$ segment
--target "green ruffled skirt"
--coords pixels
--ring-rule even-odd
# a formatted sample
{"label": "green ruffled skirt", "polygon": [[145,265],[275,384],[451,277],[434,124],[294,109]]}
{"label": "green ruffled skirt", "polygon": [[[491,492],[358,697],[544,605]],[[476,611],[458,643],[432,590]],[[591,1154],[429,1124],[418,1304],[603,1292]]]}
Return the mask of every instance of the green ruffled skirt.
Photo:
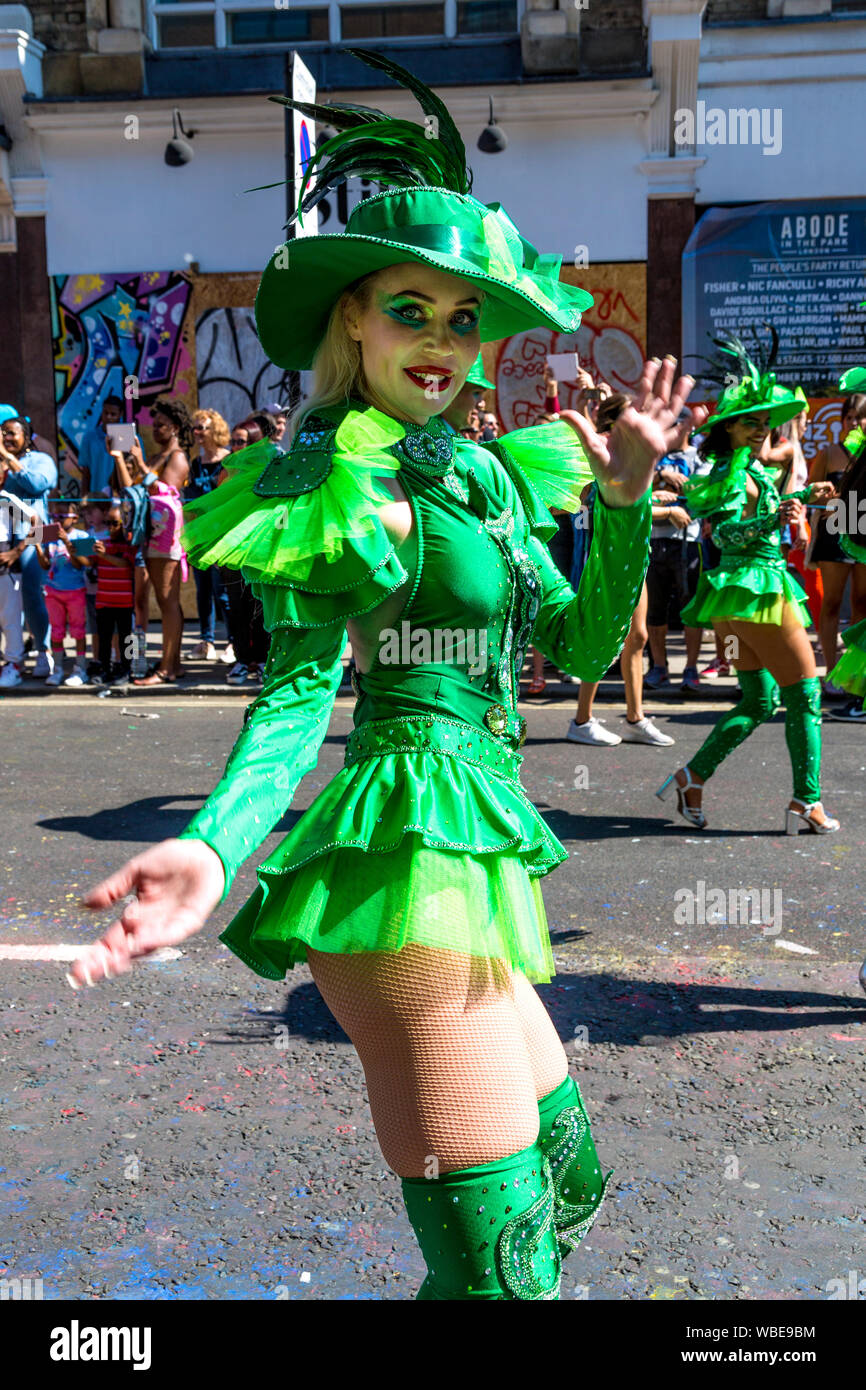
{"label": "green ruffled skirt", "polygon": [[734,620],[780,625],[786,603],[791,605],[805,628],[811,624],[811,618],[805,592],[797,580],[784,565],[765,564],[752,560],[739,566],[722,565],[712,570],[702,572],[694,598],[681,611],[682,622],[689,626],[711,626],[715,621]]}
{"label": "green ruffled skirt", "polygon": [[221,940],[259,975],[277,980],[306,956],[307,948],[327,952],[397,951],[410,943],[503,960],[535,981],[548,981],[554,973],[547,921],[538,880],[568,855],[516,782],[456,758],[433,752],[410,752],[367,758],[343,769],[321,793],[274,852],[258,869],[259,887],[222,934]]}
{"label": "green ruffled skirt", "polygon": [[828,677],[834,684],[856,696],[866,695],[866,619],[848,628],[842,635],[846,650]]}

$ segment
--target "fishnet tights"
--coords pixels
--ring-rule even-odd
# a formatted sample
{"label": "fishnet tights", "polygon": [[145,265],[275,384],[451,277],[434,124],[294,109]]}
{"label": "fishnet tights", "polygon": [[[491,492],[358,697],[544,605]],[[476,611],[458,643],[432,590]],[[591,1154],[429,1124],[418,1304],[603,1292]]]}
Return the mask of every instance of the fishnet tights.
{"label": "fishnet tights", "polygon": [[398,952],[368,952],[344,956],[308,950],[312,975],[329,1009],[351,1039],[363,1064],[374,1126],[385,1161],[401,1177],[423,1177],[485,1163],[516,1153],[534,1143],[539,1129],[537,1098],[552,1091],[567,1074],[567,1059],[550,1018],[530,982],[503,963],[410,944]]}

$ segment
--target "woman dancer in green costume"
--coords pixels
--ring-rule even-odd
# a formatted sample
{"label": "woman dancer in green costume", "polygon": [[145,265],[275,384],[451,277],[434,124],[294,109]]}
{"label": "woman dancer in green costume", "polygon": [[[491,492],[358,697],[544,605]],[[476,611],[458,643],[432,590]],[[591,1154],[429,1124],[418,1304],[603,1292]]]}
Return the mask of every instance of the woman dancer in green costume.
{"label": "woman dancer in green costume", "polygon": [[[866,563],[866,435],[860,426],[848,433],[843,447],[851,454],[851,463],[840,481],[836,530],[843,550],[855,561]],[[866,724],[866,619],[848,627],[841,637],[846,650],[829,676],[830,681],[849,693],[851,698],[843,708],[829,711],[829,718],[845,722]],[[852,368],[840,378],[839,389],[846,393],[866,391],[866,368]]]}
{"label": "woman dancer in green costume", "polygon": [[801,513],[803,500],[819,504],[833,495],[832,484],[821,482],[781,498],[757,456],[770,430],[799,414],[805,402],[802,393],[779,386],[772,370],[779,344],[774,329],[770,351],[753,362],[740,340],[715,339],[723,354],[716,373],[726,382],[700,453],[714,464],[709,475],[685,484],[689,510],[713,524],[713,537],[722,554],[718,568],[702,574],[695,597],[682,613],[684,624],[712,627],[732,651],[742,692],[739,703],[720,717],[707,739],[689,763],[669,777],[656,794],[663,799],[675,792],[678,812],[690,826],[703,830],[707,823],[701,807],[703,785],[723,760],[784,703],[786,740],[793,772],[793,794],[786,812],[786,833],[795,835],[803,824],[815,834],[839,830],[839,822],[825,814],[821,801],[821,691],[811,646],[805,630],[810,620],[805,595],[787,569],[781,550],[780,530]]}
{"label": "woman dancer in green costume", "polygon": [[[554,1027],[530,981],[549,980],[554,968],[538,880],[567,856],[521,788],[519,770],[525,725],[517,710],[518,678],[530,639],[568,672],[597,681],[620,649],[647,565],[652,465],[688,431],[676,423],[693,381],[673,382],[674,362],[647,362],[636,401],[605,445],[582,418],[508,436],[488,449],[461,438],[439,418],[466,380],[481,343],[539,325],[573,332],[590,297],[558,284],[558,259],[539,256],[499,208],[472,199],[462,143],[443,103],[410,75],[374,55],[362,55],[413,89],[428,116],[426,128],[349,108],[300,108],[342,131],[320,149],[307,173],[306,207],[356,169],[392,189],[359,204],[342,235],[298,238],[277,252],[265,272],[256,305],[263,347],[278,366],[315,369],[315,396],[285,454],[265,440],[231,457],[223,486],[188,506],[184,544],[194,564],[239,567],[261,599],[272,642],[264,689],[251,705],[220,784],[183,833],[137,856],[87,897],[98,909],[135,890],[137,898],[72,970],[75,985],[128,969],[134,959],[193,934],[226,896],[239,866],[279,821],[327,732],[348,630],[355,654],[357,703],[343,767],[258,871],[259,887],[221,937],[258,975],[277,980],[301,960],[361,1056],[378,1140],[386,1161],[402,1180],[406,1207],[429,1269],[419,1296],[426,1299],[555,1299],[563,1260],[593,1223],[606,1190],[582,1101]],[[600,489],[592,553],[576,596],[556,569],[543,544],[554,530],[548,507],[573,502],[590,473]]]}

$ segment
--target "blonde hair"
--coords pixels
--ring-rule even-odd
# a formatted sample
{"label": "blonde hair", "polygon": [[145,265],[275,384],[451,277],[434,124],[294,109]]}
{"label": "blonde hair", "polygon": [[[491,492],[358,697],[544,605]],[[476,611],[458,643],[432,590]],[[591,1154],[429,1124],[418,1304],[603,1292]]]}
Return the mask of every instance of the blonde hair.
{"label": "blonde hair", "polygon": [[345,324],[345,310],[353,300],[363,311],[369,304],[373,273],[358,281],[356,285],[341,294],[332,308],[325,333],[315,355],[313,363],[314,385],[312,395],[292,419],[287,427],[293,440],[305,417],[314,413],[317,408],[343,403],[351,398],[359,398],[373,402],[372,394],[364,376],[360,343],[351,337]]}
{"label": "blonde hair", "polygon": [[217,411],[210,408],[202,408],[195,411],[193,417],[193,424],[204,419],[209,426],[213,438],[213,442],[216,447],[225,447],[229,445],[230,439],[230,431],[226,421]]}

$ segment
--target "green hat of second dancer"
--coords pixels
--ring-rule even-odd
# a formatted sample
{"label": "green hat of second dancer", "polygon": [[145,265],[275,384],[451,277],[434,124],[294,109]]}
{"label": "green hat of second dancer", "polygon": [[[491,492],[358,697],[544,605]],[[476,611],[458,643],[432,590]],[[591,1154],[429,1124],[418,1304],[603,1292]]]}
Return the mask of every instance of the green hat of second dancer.
{"label": "green hat of second dancer", "polygon": [[808,402],[800,386],[793,389],[779,385],[772,368],[775,364],[779,343],[777,331],[770,326],[771,342],[769,350],[765,352],[757,342],[752,356],[738,337],[726,336],[711,339],[719,350],[718,355],[708,360],[710,370],[703,371],[702,376],[723,386],[723,390],[716,403],[715,411],[702,428],[705,432],[716,424],[739,416],[768,412],[770,429],[779,426],[808,408]]}
{"label": "green hat of second dancer", "polygon": [[839,390],[846,393],[855,393],[866,392],[866,367],[856,367],[848,370],[839,378]]}
{"label": "green hat of second dancer", "polygon": [[484,372],[483,361],[481,353],[479,353],[467,376],[465,384],[485,388],[496,389],[494,383],[490,381],[485,377]]}
{"label": "green hat of second dancer", "polygon": [[337,127],[338,135],[321,145],[307,166],[296,215],[301,220],[324,195],[351,177],[366,177],[387,191],[361,201],[351,214],[344,233],[298,237],[279,247],[264,272],[256,300],[256,321],[263,348],[273,363],[288,369],[308,369],[323,338],[333,306],[341,294],[366,275],[403,262],[419,262],[469,280],[484,291],[480,322],[481,341],[490,341],[542,326],[569,333],[579,328],[581,311],[594,303],[589,293],[559,283],[560,257],[541,254],[520,233],[499,203],[485,205],[470,196],[471,184],[464,144],[444,103],[411,73],[375,52],[347,50],[412,91],[425,112],[425,125],[391,118],[369,107],[305,104],[286,97],[272,97],[315,121]]}

